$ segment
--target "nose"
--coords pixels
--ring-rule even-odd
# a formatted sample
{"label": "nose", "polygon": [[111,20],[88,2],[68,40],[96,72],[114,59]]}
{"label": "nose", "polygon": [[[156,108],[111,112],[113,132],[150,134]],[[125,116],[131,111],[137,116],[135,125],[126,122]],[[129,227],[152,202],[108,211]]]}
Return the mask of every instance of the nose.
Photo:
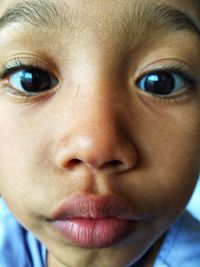
{"label": "nose", "polygon": [[87,168],[94,170],[104,170],[108,169],[114,172],[122,172],[132,169],[137,163],[138,159],[138,155],[132,134],[129,128],[128,121],[130,122],[130,118],[126,120],[126,115],[121,111],[126,108],[126,103],[112,94],[109,90],[97,90],[97,92],[86,90],[88,92],[82,96],[80,91],[79,96],[71,106],[71,112],[67,111],[65,106],[65,111],[61,112],[65,118],[61,132],[56,147],[55,161],[58,168],[68,170],[73,170],[81,166]]}

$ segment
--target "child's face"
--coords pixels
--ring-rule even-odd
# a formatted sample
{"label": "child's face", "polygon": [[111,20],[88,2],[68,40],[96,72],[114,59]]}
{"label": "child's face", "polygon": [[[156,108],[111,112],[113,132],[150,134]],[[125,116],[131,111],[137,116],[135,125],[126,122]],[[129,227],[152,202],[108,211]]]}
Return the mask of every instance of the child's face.
{"label": "child's face", "polygon": [[[163,0],[159,1],[119,0],[95,0],[26,1],[26,5],[17,0],[4,0],[0,10],[2,16],[9,7],[11,15],[3,16],[0,25],[0,71],[6,68],[15,68],[1,76],[0,113],[0,192],[17,219],[43,241],[49,252],[49,266],[87,266],[120,267],[136,261],[166,230],[182,212],[194,188],[199,171],[200,161],[200,85],[197,81],[200,77],[200,35],[198,31],[199,20],[198,3],[190,0],[180,1]],[[51,17],[38,18],[46,14],[41,8],[53,4]],[[34,13],[37,9],[39,14],[36,20]],[[28,95],[23,94],[23,90],[30,91]],[[191,17],[195,25],[189,20],[187,16]],[[177,8],[177,12],[172,12],[171,9]],[[61,225],[55,220],[61,220]]]}

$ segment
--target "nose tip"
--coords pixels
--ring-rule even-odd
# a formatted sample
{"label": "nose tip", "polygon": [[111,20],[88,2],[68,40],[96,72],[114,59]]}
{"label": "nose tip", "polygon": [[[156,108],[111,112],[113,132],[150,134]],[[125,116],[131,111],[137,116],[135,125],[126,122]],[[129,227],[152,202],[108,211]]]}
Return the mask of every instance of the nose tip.
{"label": "nose tip", "polygon": [[90,169],[103,170],[107,169],[119,172],[128,170],[134,167],[137,163],[138,159],[137,152],[132,142],[125,138],[120,137],[116,132],[115,135],[106,135],[100,131],[94,132],[93,130],[92,134],[88,134],[84,136],[74,137],[71,142],[62,146],[59,150],[56,157],[56,163],[58,167],[64,169],[69,170],[74,169],[81,165],[89,167]]}

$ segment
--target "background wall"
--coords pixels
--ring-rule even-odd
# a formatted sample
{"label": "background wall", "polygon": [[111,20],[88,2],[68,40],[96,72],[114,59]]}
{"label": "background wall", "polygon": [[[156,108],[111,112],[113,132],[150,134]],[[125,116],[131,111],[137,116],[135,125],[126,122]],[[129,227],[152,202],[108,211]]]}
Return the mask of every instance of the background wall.
{"label": "background wall", "polygon": [[187,208],[192,214],[200,220],[200,178],[199,176],[199,180],[197,184],[196,188],[188,205]]}

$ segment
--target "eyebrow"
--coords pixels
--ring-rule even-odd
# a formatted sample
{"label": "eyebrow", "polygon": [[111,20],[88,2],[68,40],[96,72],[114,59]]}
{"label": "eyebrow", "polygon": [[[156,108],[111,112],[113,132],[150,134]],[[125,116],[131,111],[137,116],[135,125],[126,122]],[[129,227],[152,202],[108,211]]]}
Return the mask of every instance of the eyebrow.
{"label": "eyebrow", "polygon": [[37,27],[44,26],[50,27],[61,26],[68,23],[68,7],[66,3],[61,1],[56,1],[59,2],[59,7],[52,1],[48,0],[42,1],[44,0],[35,0],[31,1],[23,0],[19,2],[8,8],[0,18],[0,30],[5,27],[11,24],[15,23],[30,24]]}
{"label": "eyebrow", "polygon": [[[15,23],[29,24],[39,27],[43,26],[50,27],[61,27],[67,24],[67,26],[72,28],[72,21],[70,21],[69,7],[67,6],[66,2],[56,0],[58,4],[50,0],[33,0],[31,1],[23,0],[8,8],[0,18],[0,30],[9,25]],[[152,29],[152,27],[155,32],[160,25],[161,26],[171,31],[175,31],[188,30],[194,33],[200,40],[200,27],[190,15],[174,7],[167,5],[159,4],[161,5],[147,3],[139,1],[131,14],[125,13],[126,17],[124,18],[124,22],[126,30],[131,28],[134,24],[142,33],[142,29]]]}
{"label": "eyebrow", "polygon": [[135,23],[138,31],[142,33],[146,29],[152,32],[163,28],[170,31],[189,31],[193,33],[200,39],[200,27],[192,17],[188,14],[172,6],[165,4],[159,4],[139,2],[136,6],[132,14],[130,14],[126,20],[126,23],[133,24]]}

